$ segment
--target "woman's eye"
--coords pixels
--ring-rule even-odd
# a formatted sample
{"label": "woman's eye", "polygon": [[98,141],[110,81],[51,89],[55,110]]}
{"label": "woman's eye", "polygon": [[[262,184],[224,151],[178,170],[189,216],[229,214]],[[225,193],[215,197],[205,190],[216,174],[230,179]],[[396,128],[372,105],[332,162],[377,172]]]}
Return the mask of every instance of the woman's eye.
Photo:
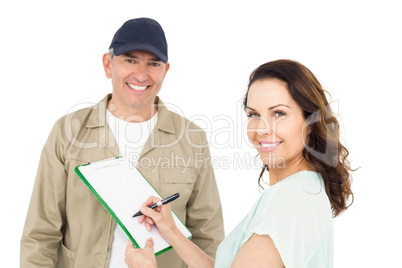
{"label": "woman's eye", "polygon": [[260,115],[256,113],[251,112],[252,113],[250,113],[246,116],[250,118],[260,117]]}
{"label": "woman's eye", "polygon": [[280,111],[275,111],[274,113],[275,117],[281,117],[286,115],[284,112]]}

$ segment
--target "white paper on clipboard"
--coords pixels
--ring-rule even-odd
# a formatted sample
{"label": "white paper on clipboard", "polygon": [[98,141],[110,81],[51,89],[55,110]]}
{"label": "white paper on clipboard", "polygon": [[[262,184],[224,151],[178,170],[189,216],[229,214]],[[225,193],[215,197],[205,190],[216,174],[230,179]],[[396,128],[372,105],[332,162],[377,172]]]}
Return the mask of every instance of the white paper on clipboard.
{"label": "white paper on clipboard", "polygon": [[[171,248],[169,244],[161,237],[156,227],[154,225],[152,231],[148,231],[143,224],[139,224],[137,217],[132,217],[139,209],[142,205],[151,195],[162,198],[152,186],[142,175],[129,160],[121,158],[112,158],[76,167],[75,171],[88,187],[111,214],[131,240],[136,247],[143,248],[148,238],[153,238],[155,255],[159,255]],[[173,217],[177,227],[187,238],[191,239],[191,233],[173,212]]]}

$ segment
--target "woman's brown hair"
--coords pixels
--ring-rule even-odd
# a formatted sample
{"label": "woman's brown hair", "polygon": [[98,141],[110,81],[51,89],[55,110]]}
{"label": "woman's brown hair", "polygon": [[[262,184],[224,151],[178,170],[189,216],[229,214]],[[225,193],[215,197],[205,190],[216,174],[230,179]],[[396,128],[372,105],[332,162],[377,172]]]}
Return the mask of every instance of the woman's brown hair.
{"label": "woman's brown hair", "polygon": [[[334,114],[329,104],[325,95],[326,92],[311,71],[303,65],[297,62],[289,60],[278,60],[265,63],[252,72],[249,79],[248,89],[243,104],[246,108],[248,93],[251,85],[255,82],[260,80],[275,79],[285,82],[292,97],[302,110],[306,124],[310,130],[303,151],[303,157],[309,163],[320,173],[324,181],[326,192],[329,198],[334,218],[347,209],[353,202],[353,193],[351,190],[351,177],[350,172],[353,171],[348,160],[349,151],[340,142],[340,133],[339,123]],[[265,164],[259,178],[259,184],[265,170],[269,169]],[[348,205],[348,198],[352,198],[352,202]]]}

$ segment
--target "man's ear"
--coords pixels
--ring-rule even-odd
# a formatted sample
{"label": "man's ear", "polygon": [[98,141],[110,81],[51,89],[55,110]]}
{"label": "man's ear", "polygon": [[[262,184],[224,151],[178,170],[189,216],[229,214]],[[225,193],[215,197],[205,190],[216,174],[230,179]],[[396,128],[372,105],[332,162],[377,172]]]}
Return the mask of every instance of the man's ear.
{"label": "man's ear", "polygon": [[105,73],[105,74],[107,78],[111,78],[111,67],[112,61],[111,57],[109,53],[105,53],[103,56],[102,60]]}
{"label": "man's ear", "polygon": [[168,62],[167,61],[165,68],[165,70],[164,79],[170,67],[170,63]]}

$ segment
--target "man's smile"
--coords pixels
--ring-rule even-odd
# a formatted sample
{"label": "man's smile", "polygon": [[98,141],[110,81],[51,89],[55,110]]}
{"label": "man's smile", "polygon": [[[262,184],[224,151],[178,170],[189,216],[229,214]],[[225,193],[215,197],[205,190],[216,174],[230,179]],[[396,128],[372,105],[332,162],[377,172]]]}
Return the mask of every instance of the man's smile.
{"label": "man's smile", "polygon": [[141,91],[146,89],[147,88],[149,87],[147,86],[141,86],[132,84],[126,83],[129,87],[135,90],[139,90]]}

